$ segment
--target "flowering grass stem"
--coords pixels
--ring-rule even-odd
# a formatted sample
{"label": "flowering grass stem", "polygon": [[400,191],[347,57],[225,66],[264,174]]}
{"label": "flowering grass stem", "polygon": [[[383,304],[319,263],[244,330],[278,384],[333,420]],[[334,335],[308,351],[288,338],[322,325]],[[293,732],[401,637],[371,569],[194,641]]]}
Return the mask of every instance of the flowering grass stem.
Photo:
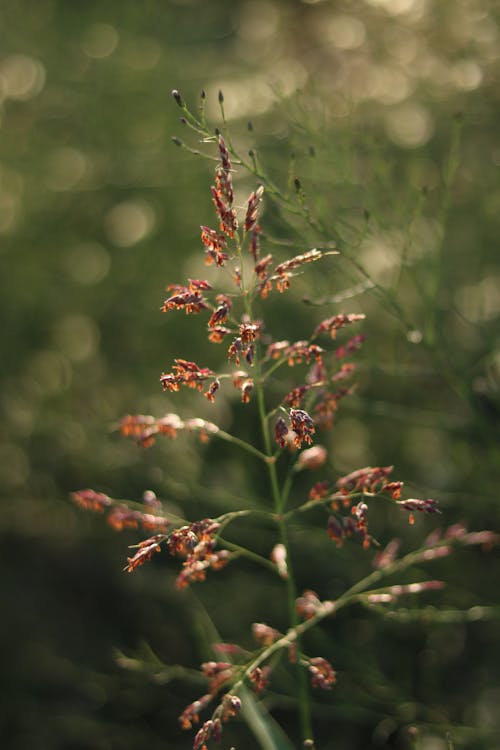
{"label": "flowering grass stem", "polygon": [[[212,623],[203,637],[215,633],[208,660],[200,666],[207,692],[186,707],[178,719],[185,730],[199,723],[199,715],[210,707],[212,714],[197,731],[192,750],[205,750],[211,742],[219,742],[224,723],[246,710],[264,750],[280,750],[291,745],[273,740],[272,721],[249,693],[264,691],[282,651],[288,650],[288,660],[296,678],[302,747],[314,748],[309,685],[327,691],[337,682],[334,668],[323,656],[307,656],[303,650],[303,636],[321,621],[353,603],[380,609],[400,597],[441,588],[442,582],[433,579],[383,586],[385,578],[448,555],[454,545],[478,544],[487,547],[498,539],[491,531],[469,533],[461,526],[451,527],[444,536],[437,532],[421,548],[398,559],[399,540],[392,540],[374,557],[374,570],[350,586],[334,601],[322,601],[309,587],[298,597],[294,556],[290,537],[291,521],[304,521],[302,514],[318,506],[328,517],[325,533],[338,548],[352,537],[366,550],[380,546],[369,532],[369,504],[379,498],[406,511],[411,525],[417,512],[439,513],[436,500],[402,497],[403,482],[390,479],[393,466],[363,467],[344,476],[318,481],[309,489],[308,500],[290,498],[296,473],[314,471],[327,464],[328,446],[312,443],[318,431],[333,427],[339,402],[356,390],[350,379],[357,366],[351,359],[366,338],[360,333],[333,345],[340,330],[364,319],[365,314],[337,312],[316,325],[308,339],[292,342],[273,339],[266,322],[257,317],[257,304],[271,293],[285,293],[305,265],[335,253],[347,259],[364,281],[345,293],[312,303],[316,305],[340,301],[372,288],[409,333],[414,328],[406,318],[394,288],[386,288],[373,281],[357,255],[369,231],[368,213],[362,228],[349,227],[358,239],[347,244],[337,229],[313,214],[301,180],[294,175],[295,163],[290,166],[288,193],[280,190],[264,172],[255,149],[249,152],[250,163],[238,155],[228,135],[223,93],[218,94],[224,134],[210,132],[205,121],[205,93],[201,97],[199,118],[193,115],[176,89],[172,94],[183,114],[181,122],[218,148],[217,167],[210,191],[215,210],[217,226],[200,226],[205,263],[227,275],[234,291],[220,284],[219,293],[207,279],[188,279],[186,284],[170,284],[162,312],[177,310],[196,315],[209,312],[205,325],[210,343],[225,343],[228,361],[235,367],[219,373],[182,358],[175,359],[171,372],[163,372],[160,379],[164,391],[172,393],[188,387],[213,403],[219,388],[234,388],[242,403],[252,405],[259,425],[252,443],[202,418],[181,419],[180,415],[128,415],[120,421],[119,430],[146,449],[158,439],[175,439],[180,431],[197,434],[203,443],[217,437],[265,464],[269,490],[262,504],[250,497],[241,510],[241,498],[226,498],[234,510],[189,522],[169,512],[150,489],[143,494],[143,504],[114,500],[103,493],[88,489],[73,493],[73,500],[81,507],[104,515],[115,530],[142,529],[150,535],[138,544],[126,567],[129,573],[156,557],[162,545],[183,563],[175,585],[183,590],[226,566],[237,556],[248,560],[282,579],[287,617],[286,634],[265,623],[252,623],[252,633],[259,646],[251,652],[235,643],[222,643]],[[280,261],[263,247],[266,240],[259,223],[264,189],[283,210],[301,218],[313,239],[324,238],[325,249],[312,248]],[[275,540],[268,557],[222,536],[234,520],[260,515],[267,526],[274,524]],[[243,220],[234,199],[233,162],[242,166],[261,181],[248,197]],[[301,381],[291,377],[272,380],[272,395],[265,388],[278,370],[303,365],[309,368]],[[458,163],[458,135],[452,143],[445,184],[449,192]],[[437,319],[429,319],[430,333],[423,345],[430,348],[437,331]],[[447,368],[457,390],[465,386],[452,367]],[[194,493],[188,477],[181,495],[184,499]],[[445,347],[434,353],[436,364],[448,356]],[[412,245],[409,226],[402,263]],[[279,385],[280,401],[271,411],[268,404],[277,393]],[[173,142],[195,154],[200,154],[175,137]],[[443,223],[447,208],[448,194],[443,205]]]}

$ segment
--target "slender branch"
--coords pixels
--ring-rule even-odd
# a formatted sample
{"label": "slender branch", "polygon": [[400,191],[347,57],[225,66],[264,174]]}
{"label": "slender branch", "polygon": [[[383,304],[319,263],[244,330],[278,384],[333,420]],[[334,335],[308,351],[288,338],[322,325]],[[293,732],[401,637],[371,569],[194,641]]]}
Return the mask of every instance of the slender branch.
{"label": "slender branch", "polygon": [[214,436],[239,447],[255,456],[264,462],[269,463],[269,456],[259,450],[249,443],[233,435],[222,430],[218,430],[218,432],[214,434]]}
{"label": "slender branch", "polygon": [[274,573],[279,575],[276,565],[270,560],[248,549],[219,536],[220,542],[228,549],[238,554],[239,556],[244,557],[270,570]]}

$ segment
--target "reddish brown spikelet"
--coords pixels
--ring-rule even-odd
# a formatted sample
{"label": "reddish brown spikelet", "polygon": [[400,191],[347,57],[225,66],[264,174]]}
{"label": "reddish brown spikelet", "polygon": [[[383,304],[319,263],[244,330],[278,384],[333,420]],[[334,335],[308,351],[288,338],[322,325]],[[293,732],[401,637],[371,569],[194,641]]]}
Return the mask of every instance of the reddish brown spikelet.
{"label": "reddish brown spikelet", "polygon": [[272,261],[272,255],[270,254],[259,260],[256,251],[254,272],[260,281],[258,288],[258,292],[264,300],[268,294],[272,289],[272,284],[270,274],[268,269]]}
{"label": "reddish brown spikelet", "polygon": [[238,367],[240,363],[240,357],[244,357],[249,366],[253,364],[254,354],[254,347],[253,342],[260,336],[260,325],[256,323],[245,323],[239,325],[239,335],[232,342],[228,350],[228,358],[235,361]]}
{"label": "reddish brown spikelet", "polygon": [[268,268],[272,261],[272,254],[268,254],[268,255],[261,259],[254,267],[254,271],[258,278],[263,281],[267,279],[268,275]]}
{"label": "reddish brown spikelet", "polygon": [[123,436],[130,436],[139,437],[145,429],[154,426],[156,421],[153,416],[145,415],[125,415],[120,421],[120,430]]}
{"label": "reddish brown spikelet", "polygon": [[283,356],[287,349],[289,348],[290,344],[288,340],[283,340],[281,341],[274,342],[269,345],[266,352],[266,359],[278,359]]}
{"label": "reddish brown spikelet", "polygon": [[219,229],[230,238],[233,238],[238,227],[238,224],[235,211],[221,198],[221,184],[211,188],[213,201],[219,221]]}
{"label": "reddish brown spikelet", "polygon": [[429,498],[430,499],[410,499],[397,501],[397,504],[402,506],[406,510],[410,511],[409,520],[411,524],[414,522],[413,512],[417,511],[425,513],[440,513],[440,512],[437,506],[437,501]]}
{"label": "reddish brown spikelet", "polygon": [[192,552],[198,543],[198,538],[192,529],[191,524],[177,529],[172,532],[169,537],[168,544],[170,554],[185,557]]}
{"label": "reddish brown spikelet", "polygon": [[325,383],[327,379],[327,371],[322,359],[316,359],[312,364],[307,374],[306,379],[307,383],[311,385],[319,385]]}
{"label": "reddish brown spikelet", "polygon": [[272,291],[272,284],[270,280],[268,279],[264,279],[260,284],[258,288],[258,291],[262,299],[266,299],[270,291]]}
{"label": "reddish brown spikelet", "polygon": [[353,388],[342,388],[335,392],[325,391],[316,405],[314,411],[315,423],[323,429],[328,429],[332,427],[335,412],[337,411],[338,405],[341,399],[353,392]]}
{"label": "reddish brown spikelet", "polygon": [[224,235],[206,226],[201,225],[201,238],[206,250],[206,264],[210,266],[213,262],[217,266],[222,267],[228,259],[230,257],[223,251],[226,246],[227,241]]}
{"label": "reddish brown spikelet", "polygon": [[213,736],[214,720],[208,720],[202,726],[197,733],[195,737],[193,746],[193,750],[206,750],[206,742]]}
{"label": "reddish brown spikelet", "polygon": [[184,429],[184,423],[177,414],[168,414],[163,417],[158,419],[148,415],[128,415],[122,418],[120,422],[120,431],[125,436],[134,437],[140,446],[147,447],[153,444],[155,436],[158,434],[171,438],[175,438],[179,429]]}
{"label": "reddish brown spikelet", "polygon": [[359,491],[370,493],[379,492],[385,484],[387,478],[393,470],[393,466],[386,467],[366,467],[355,471],[337,480],[336,485],[342,494],[348,494]]}
{"label": "reddish brown spikelet", "polygon": [[226,327],[217,325],[210,328],[208,338],[212,343],[219,343],[223,342],[224,338],[229,335],[233,333],[233,331]]}
{"label": "reddish brown spikelet", "polygon": [[268,686],[269,682],[269,677],[270,667],[259,668],[261,667],[257,667],[250,672],[249,678],[256,693],[260,693]]}
{"label": "reddish brown spikelet", "polygon": [[362,501],[352,507],[351,511],[356,520],[356,530],[361,536],[363,540],[363,547],[369,547],[368,524],[368,520],[367,515],[368,507],[365,502]]}
{"label": "reddish brown spikelet", "polygon": [[232,302],[230,298],[223,294],[219,294],[216,298],[217,306],[212,315],[208,323],[208,327],[214,327],[219,325],[225,323],[232,307]]}
{"label": "reddish brown spikelet", "polygon": [[234,673],[234,665],[227,662],[219,662],[212,661],[201,664],[201,670],[203,674],[209,681],[209,687],[210,693],[215,694],[219,691],[222,686],[231,679]]}
{"label": "reddish brown spikelet", "polygon": [[289,288],[290,284],[290,279],[292,272],[304,264],[319,260],[323,255],[322,251],[317,249],[313,249],[303,254],[298,255],[280,264],[275,269],[271,280],[276,280],[276,286],[279,292],[282,292]]}
{"label": "reddish brown spikelet", "polygon": [[139,512],[131,510],[125,506],[115,506],[110,512],[107,517],[108,524],[116,531],[120,531],[124,529],[130,528],[134,529],[139,527],[140,518],[143,515]]}
{"label": "reddish brown spikelet", "polygon": [[311,619],[317,612],[321,605],[321,601],[315,592],[311,590],[305,590],[300,598],[298,597],[295,604],[296,606],[296,611],[299,617],[305,620]]}
{"label": "reddish brown spikelet", "polygon": [[285,447],[287,443],[287,438],[289,431],[288,427],[283,417],[279,417],[276,421],[275,426],[275,440],[281,447]]}
{"label": "reddish brown spikelet", "polygon": [[339,371],[338,371],[331,377],[331,381],[334,382],[342,380],[349,378],[356,369],[356,365],[349,363],[343,363]]}
{"label": "reddish brown spikelet", "polygon": [[261,327],[260,323],[255,323],[245,322],[239,325],[239,332],[243,343],[246,344],[253,342],[259,337]]}
{"label": "reddish brown spikelet", "polygon": [[232,342],[228,349],[228,360],[234,360],[237,367],[240,363],[240,357],[243,351],[243,343],[240,337],[236,337]]}
{"label": "reddish brown spikelet", "polygon": [[227,172],[231,172],[232,167],[228,150],[223,137],[220,133],[218,139],[219,155],[220,153],[221,163],[222,169]]}
{"label": "reddish brown spikelet", "polygon": [[163,535],[157,535],[143,541],[139,544],[139,548],[136,554],[132,557],[127,559],[127,564],[126,568],[127,572],[131,573],[138,567],[151,560],[153,556],[156,552],[160,552],[161,548],[158,542],[163,539]]}
{"label": "reddish brown spikelet", "polygon": [[382,488],[382,490],[390,493],[392,498],[396,500],[400,498],[402,489],[405,484],[401,481],[395,481],[385,484]]}
{"label": "reddish brown spikelet", "polygon": [[85,489],[72,493],[71,497],[74,503],[83,509],[101,513],[103,512],[112,505],[112,500],[107,495],[95,491],[91,489]]}
{"label": "reddish brown spikelet", "polygon": [[304,360],[308,365],[313,358],[316,362],[322,363],[322,356],[325,350],[315,344],[311,344],[307,341],[304,340],[293,343],[281,352],[287,359],[289,365],[292,366],[299,364],[301,364]]}
{"label": "reddish brown spikelet", "polygon": [[252,633],[254,638],[261,646],[266,647],[271,645],[283,635],[279,631],[264,623],[253,623],[252,628]]}
{"label": "reddish brown spikelet", "polygon": [[324,333],[329,333],[332,339],[336,338],[337,330],[341,328],[359,321],[365,319],[365,314],[338,314],[322,321],[315,329],[315,334],[318,335]]}
{"label": "reddish brown spikelet", "polygon": [[234,199],[232,180],[232,167],[228,150],[224,140],[223,136],[219,133],[218,142],[219,152],[221,163],[216,172],[215,185],[215,189],[221,200],[231,207]]}
{"label": "reddish brown spikelet", "polygon": [[171,523],[165,518],[161,516],[157,516],[153,514],[140,513],[140,518],[138,519],[144,530],[148,530],[150,531],[155,530],[165,532]]}
{"label": "reddish brown spikelet", "polygon": [[142,499],[144,505],[154,510],[161,510],[162,505],[155,492],[151,490],[145,490],[143,494]]}
{"label": "reddish brown spikelet", "polygon": [[241,708],[241,701],[239,697],[235,695],[227,694],[223,696],[220,707],[221,709],[220,717],[223,722],[225,722],[234,717],[240,712]]}
{"label": "reddish brown spikelet", "polygon": [[234,202],[234,195],[231,172],[230,172],[220,168],[216,170],[215,183],[215,189],[222,202],[227,203],[228,211]]}
{"label": "reddish brown spikelet", "polygon": [[213,403],[215,400],[215,393],[219,390],[220,386],[220,381],[216,378],[210,385],[208,391],[206,391],[204,395],[209,401]]}
{"label": "reddish brown spikelet", "polygon": [[329,484],[326,480],[321,482],[318,482],[310,489],[308,498],[311,500],[320,500],[326,497],[330,491]]}
{"label": "reddish brown spikelet", "polygon": [[170,413],[165,415],[165,416],[156,420],[156,424],[159,434],[171,438],[175,438],[178,430],[182,429],[186,426],[177,414]]}
{"label": "reddish brown spikelet", "polygon": [[178,391],[181,385],[203,391],[203,382],[207,379],[213,377],[215,373],[207,368],[200,368],[196,363],[181,359],[175,359],[175,363],[172,373],[162,373],[160,380],[164,390],[168,390],[172,392]]}
{"label": "reddish brown spikelet", "polygon": [[189,286],[173,285],[169,285],[167,289],[176,293],[165,300],[161,309],[165,312],[174,309],[185,310],[186,314],[193,313],[198,313],[208,308],[208,304],[206,300],[202,295],[202,290],[210,290],[212,287],[208,282],[199,280],[189,280]]}
{"label": "reddish brown spikelet", "polygon": [[337,348],[335,352],[335,356],[339,359],[341,359],[346,356],[353,353],[358,349],[359,349],[366,339],[366,336],[362,334],[358,334],[350,339],[346,344]]}
{"label": "reddish brown spikelet", "polygon": [[399,539],[391,539],[384,549],[377,553],[373,561],[373,567],[377,569],[382,569],[393,563],[396,558],[401,545],[401,544]]}
{"label": "reddish brown spikelet", "polygon": [[310,416],[306,411],[299,409],[291,409],[290,414],[291,428],[295,434],[293,441],[296,447],[300,448],[303,442],[310,445],[312,442],[312,436],[315,432],[315,427],[313,421]]}
{"label": "reddish brown spikelet", "polygon": [[215,552],[209,552],[201,547],[199,551],[195,548],[193,552],[184,563],[183,568],[176,580],[176,587],[180,589],[186,588],[192,583],[205,581],[207,569],[219,570],[229,562],[231,554],[228,550],[222,550]]}
{"label": "reddish brown spikelet", "polygon": [[325,659],[321,657],[310,658],[308,668],[312,676],[311,679],[311,683],[313,687],[318,687],[325,690],[329,690],[336,681],[336,674],[330,663]]}
{"label": "reddish brown spikelet", "polygon": [[249,252],[253,259],[255,264],[257,264],[260,252],[260,245],[259,236],[261,232],[260,227],[256,224],[251,231],[249,246]]}
{"label": "reddish brown spikelet", "polygon": [[338,520],[335,516],[330,516],[328,520],[327,531],[329,537],[338,547],[342,547],[345,536],[345,531],[343,526]]}
{"label": "reddish brown spikelet", "polygon": [[179,717],[179,721],[183,729],[191,729],[193,724],[197,724],[199,721],[199,713],[208,706],[213,699],[213,694],[206,694],[186,707],[186,708]]}
{"label": "reddish brown spikelet", "polygon": [[312,386],[308,385],[303,385],[293,389],[284,397],[283,402],[289,406],[295,408],[299,408],[306,393],[310,390]]}
{"label": "reddish brown spikelet", "polygon": [[245,232],[251,232],[256,229],[259,205],[261,201],[264,190],[262,185],[250,194],[248,201],[244,225]]}
{"label": "reddish brown spikelet", "polygon": [[227,654],[233,656],[237,656],[241,655],[243,651],[242,647],[236,644],[230,643],[213,643],[212,646],[213,650],[221,654]]}
{"label": "reddish brown spikelet", "polygon": [[241,382],[241,399],[242,403],[249,403],[250,401],[251,395],[254,385],[253,379],[249,378]]}

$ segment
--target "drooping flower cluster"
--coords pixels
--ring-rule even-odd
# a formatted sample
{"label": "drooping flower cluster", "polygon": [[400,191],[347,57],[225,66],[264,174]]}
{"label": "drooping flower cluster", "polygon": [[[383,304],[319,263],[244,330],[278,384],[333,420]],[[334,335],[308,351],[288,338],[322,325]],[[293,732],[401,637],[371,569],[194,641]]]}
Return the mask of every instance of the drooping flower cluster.
{"label": "drooping flower cluster", "polygon": [[205,420],[198,418],[183,420],[176,414],[171,413],[159,418],[148,415],[128,415],[122,418],[119,424],[119,428],[122,434],[127,437],[134,437],[139,445],[147,448],[153,444],[157,436],[165,436],[172,439],[176,438],[179,431],[194,432],[198,433],[203,443],[211,437],[219,432],[218,426]]}
{"label": "drooping flower cluster", "polygon": [[206,281],[188,279],[188,286],[173,284],[167,286],[167,290],[176,292],[165,300],[161,309],[164,312],[175,309],[184,310],[188,314],[201,312],[209,307],[207,300],[204,298],[202,292],[211,290],[212,286]]}
{"label": "drooping flower cluster", "polygon": [[[209,680],[209,692],[187,706],[179,717],[180,726],[184,729],[190,729],[199,722],[200,713],[212,703],[221,689],[231,680],[235,672],[235,666],[226,662],[207,662],[201,665],[202,675]],[[206,747],[206,743],[210,740],[219,743],[223,729],[223,724],[237,716],[241,709],[241,699],[236,695],[229,692],[222,696],[210,719],[204,722],[195,737],[192,750],[199,750]]]}
{"label": "drooping flower cluster", "polygon": [[336,681],[336,674],[330,663],[322,657],[316,657],[308,659],[308,669],[312,676],[311,681],[312,687],[317,687],[324,690],[330,690]]}
{"label": "drooping flower cluster", "polygon": [[255,261],[254,270],[255,275],[259,281],[258,290],[261,297],[265,299],[272,290],[274,284],[277,290],[281,293],[290,288],[290,282],[294,272],[302,266],[319,260],[325,256],[332,253],[332,251],[324,251],[314,248],[281,263],[272,268],[273,257],[271,253],[259,260],[257,252],[252,252]]}
{"label": "drooping flower cluster", "polygon": [[211,187],[212,196],[219,222],[220,231],[230,238],[233,238],[238,228],[238,223],[235,211],[233,207],[234,195],[232,181],[232,167],[228,151],[223,137],[219,133],[218,140],[219,151],[221,162],[216,172],[215,185]]}
{"label": "drooping flower cluster", "polygon": [[202,391],[206,380],[215,377],[215,373],[207,368],[201,368],[195,363],[177,357],[171,373],[162,373],[160,380],[164,389],[173,392],[179,391],[181,386],[186,386],[197,390]]}
{"label": "drooping flower cluster", "polygon": [[201,228],[201,239],[206,249],[206,256],[205,261],[208,266],[214,264],[219,267],[223,267],[225,263],[229,258],[228,254],[224,252],[227,245],[227,240],[224,235],[206,226],[202,225]]}
{"label": "drooping flower cluster", "polygon": [[[326,481],[315,483],[309,492],[309,502],[328,502],[334,512],[328,519],[327,534],[340,547],[347,538],[357,535],[361,538],[364,547],[369,547],[372,541],[368,531],[368,500],[375,495],[389,496],[395,503],[409,512],[409,523],[414,524],[414,511],[426,513],[439,513],[436,500],[430,499],[400,499],[404,482],[387,480],[393,469],[392,465],[385,467],[365,467],[338,479],[333,487]],[[340,507],[348,509],[348,515],[339,516]]]}
{"label": "drooping flower cluster", "polygon": [[231,559],[231,553],[227,550],[215,550],[217,543],[216,535],[221,525],[212,519],[207,518],[179,528],[173,531],[170,535],[167,542],[170,553],[184,559],[182,570],[176,580],[176,587],[182,589],[193,583],[205,580],[206,574],[208,569],[218,570],[225,566]]}
{"label": "drooping flower cluster", "polygon": [[[74,492],[71,496],[74,503],[84,509],[99,513],[107,512],[107,521],[114,530],[119,531],[126,529],[137,529],[142,526],[143,530],[164,532],[169,526],[169,520],[161,515],[153,513],[145,513],[141,511],[131,509],[121,502],[113,499],[103,493],[97,492],[91,489],[86,489]],[[151,495],[155,494],[148,490],[143,497],[143,502],[152,510],[162,511],[161,503],[152,504]]]}
{"label": "drooping flower cluster", "polygon": [[365,314],[338,314],[324,320],[316,327],[315,332],[316,336],[323,333],[329,333],[332,339],[335,339],[338,330],[346,326],[365,319]]}
{"label": "drooping flower cluster", "polygon": [[161,548],[159,542],[163,540],[163,535],[158,535],[145,540],[144,540],[138,544],[138,552],[133,556],[127,558],[127,565],[125,569],[130,573],[134,571],[138,567],[151,560],[155,553],[160,552]]}
{"label": "drooping flower cluster", "polygon": [[254,343],[260,336],[261,325],[257,322],[244,322],[239,325],[239,334],[232,342],[228,350],[228,360],[234,360],[236,365],[240,366],[240,357],[244,358],[249,366],[253,365],[255,353],[255,347]]}

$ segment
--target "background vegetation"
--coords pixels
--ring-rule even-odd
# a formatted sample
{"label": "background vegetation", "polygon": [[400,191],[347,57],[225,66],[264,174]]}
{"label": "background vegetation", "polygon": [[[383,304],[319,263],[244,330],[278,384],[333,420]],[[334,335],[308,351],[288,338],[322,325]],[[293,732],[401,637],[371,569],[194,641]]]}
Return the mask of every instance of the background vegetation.
{"label": "background vegetation", "polygon": [[[263,220],[268,246],[283,257],[342,236],[346,253],[302,277],[294,294],[269,303],[276,335],[295,338],[334,312],[365,312],[367,336],[356,395],[344,403],[329,444],[332,472],[345,473],[361,466],[392,464],[418,496],[438,497],[443,516],[407,527],[405,518],[372,514],[382,544],[397,535],[409,550],[435,527],[464,521],[471,529],[498,528],[498,469],[500,354],[499,187],[499,12],[488,0],[247,0],[105,1],[3,0],[0,10],[0,242],[2,340],[0,453],[2,598],[2,746],[14,749],[189,748],[191,739],[177,728],[176,715],[199,691],[155,663],[195,666],[207,656],[205,605],[226,640],[236,638],[258,619],[278,625],[285,609],[272,581],[258,580],[252,566],[237,564],[190,592],[174,591],[175,564],[164,555],[132,577],[121,573],[127,547],[137,536],[119,534],[68,504],[69,492],[89,485],[115,496],[136,499],[149,487],[191,519],[226,509],[230,495],[257,503],[268,491],[255,466],[221,446],[201,448],[191,439],[160,443],[145,453],[109,430],[123,414],[178,412],[250,431],[252,416],[222,400],[216,405],[162,395],[158,377],[176,355],[210,364],[217,355],[191,320],[159,313],[165,286],[203,269],[198,226],[210,220],[212,165],[171,144],[172,133],[198,146],[182,129],[170,90],[177,87],[194,106],[203,87],[214,126],[220,123],[216,92],[222,88],[234,142],[244,151],[257,146],[264,168],[285,191],[290,175],[300,179],[312,214],[322,225],[315,230],[267,197]],[[323,748],[410,747],[407,726],[418,725],[422,750],[442,750],[449,729],[457,748],[495,748],[499,735],[498,553],[468,549],[432,568],[432,575],[450,581],[446,592],[391,619],[354,609],[312,636],[313,649],[333,660],[340,683],[316,710]],[[318,527],[296,529],[298,583],[331,598],[370,568],[370,556],[355,547],[337,551]],[[291,735],[295,729],[294,709],[277,693],[270,702]],[[244,726],[232,728],[239,748],[255,746]],[[257,183],[242,171],[235,177],[244,198]],[[354,288],[358,293],[340,303],[334,297]],[[263,551],[273,543],[263,532]],[[430,608],[440,602],[444,616]],[[140,654],[150,666],[139,669]]]}

